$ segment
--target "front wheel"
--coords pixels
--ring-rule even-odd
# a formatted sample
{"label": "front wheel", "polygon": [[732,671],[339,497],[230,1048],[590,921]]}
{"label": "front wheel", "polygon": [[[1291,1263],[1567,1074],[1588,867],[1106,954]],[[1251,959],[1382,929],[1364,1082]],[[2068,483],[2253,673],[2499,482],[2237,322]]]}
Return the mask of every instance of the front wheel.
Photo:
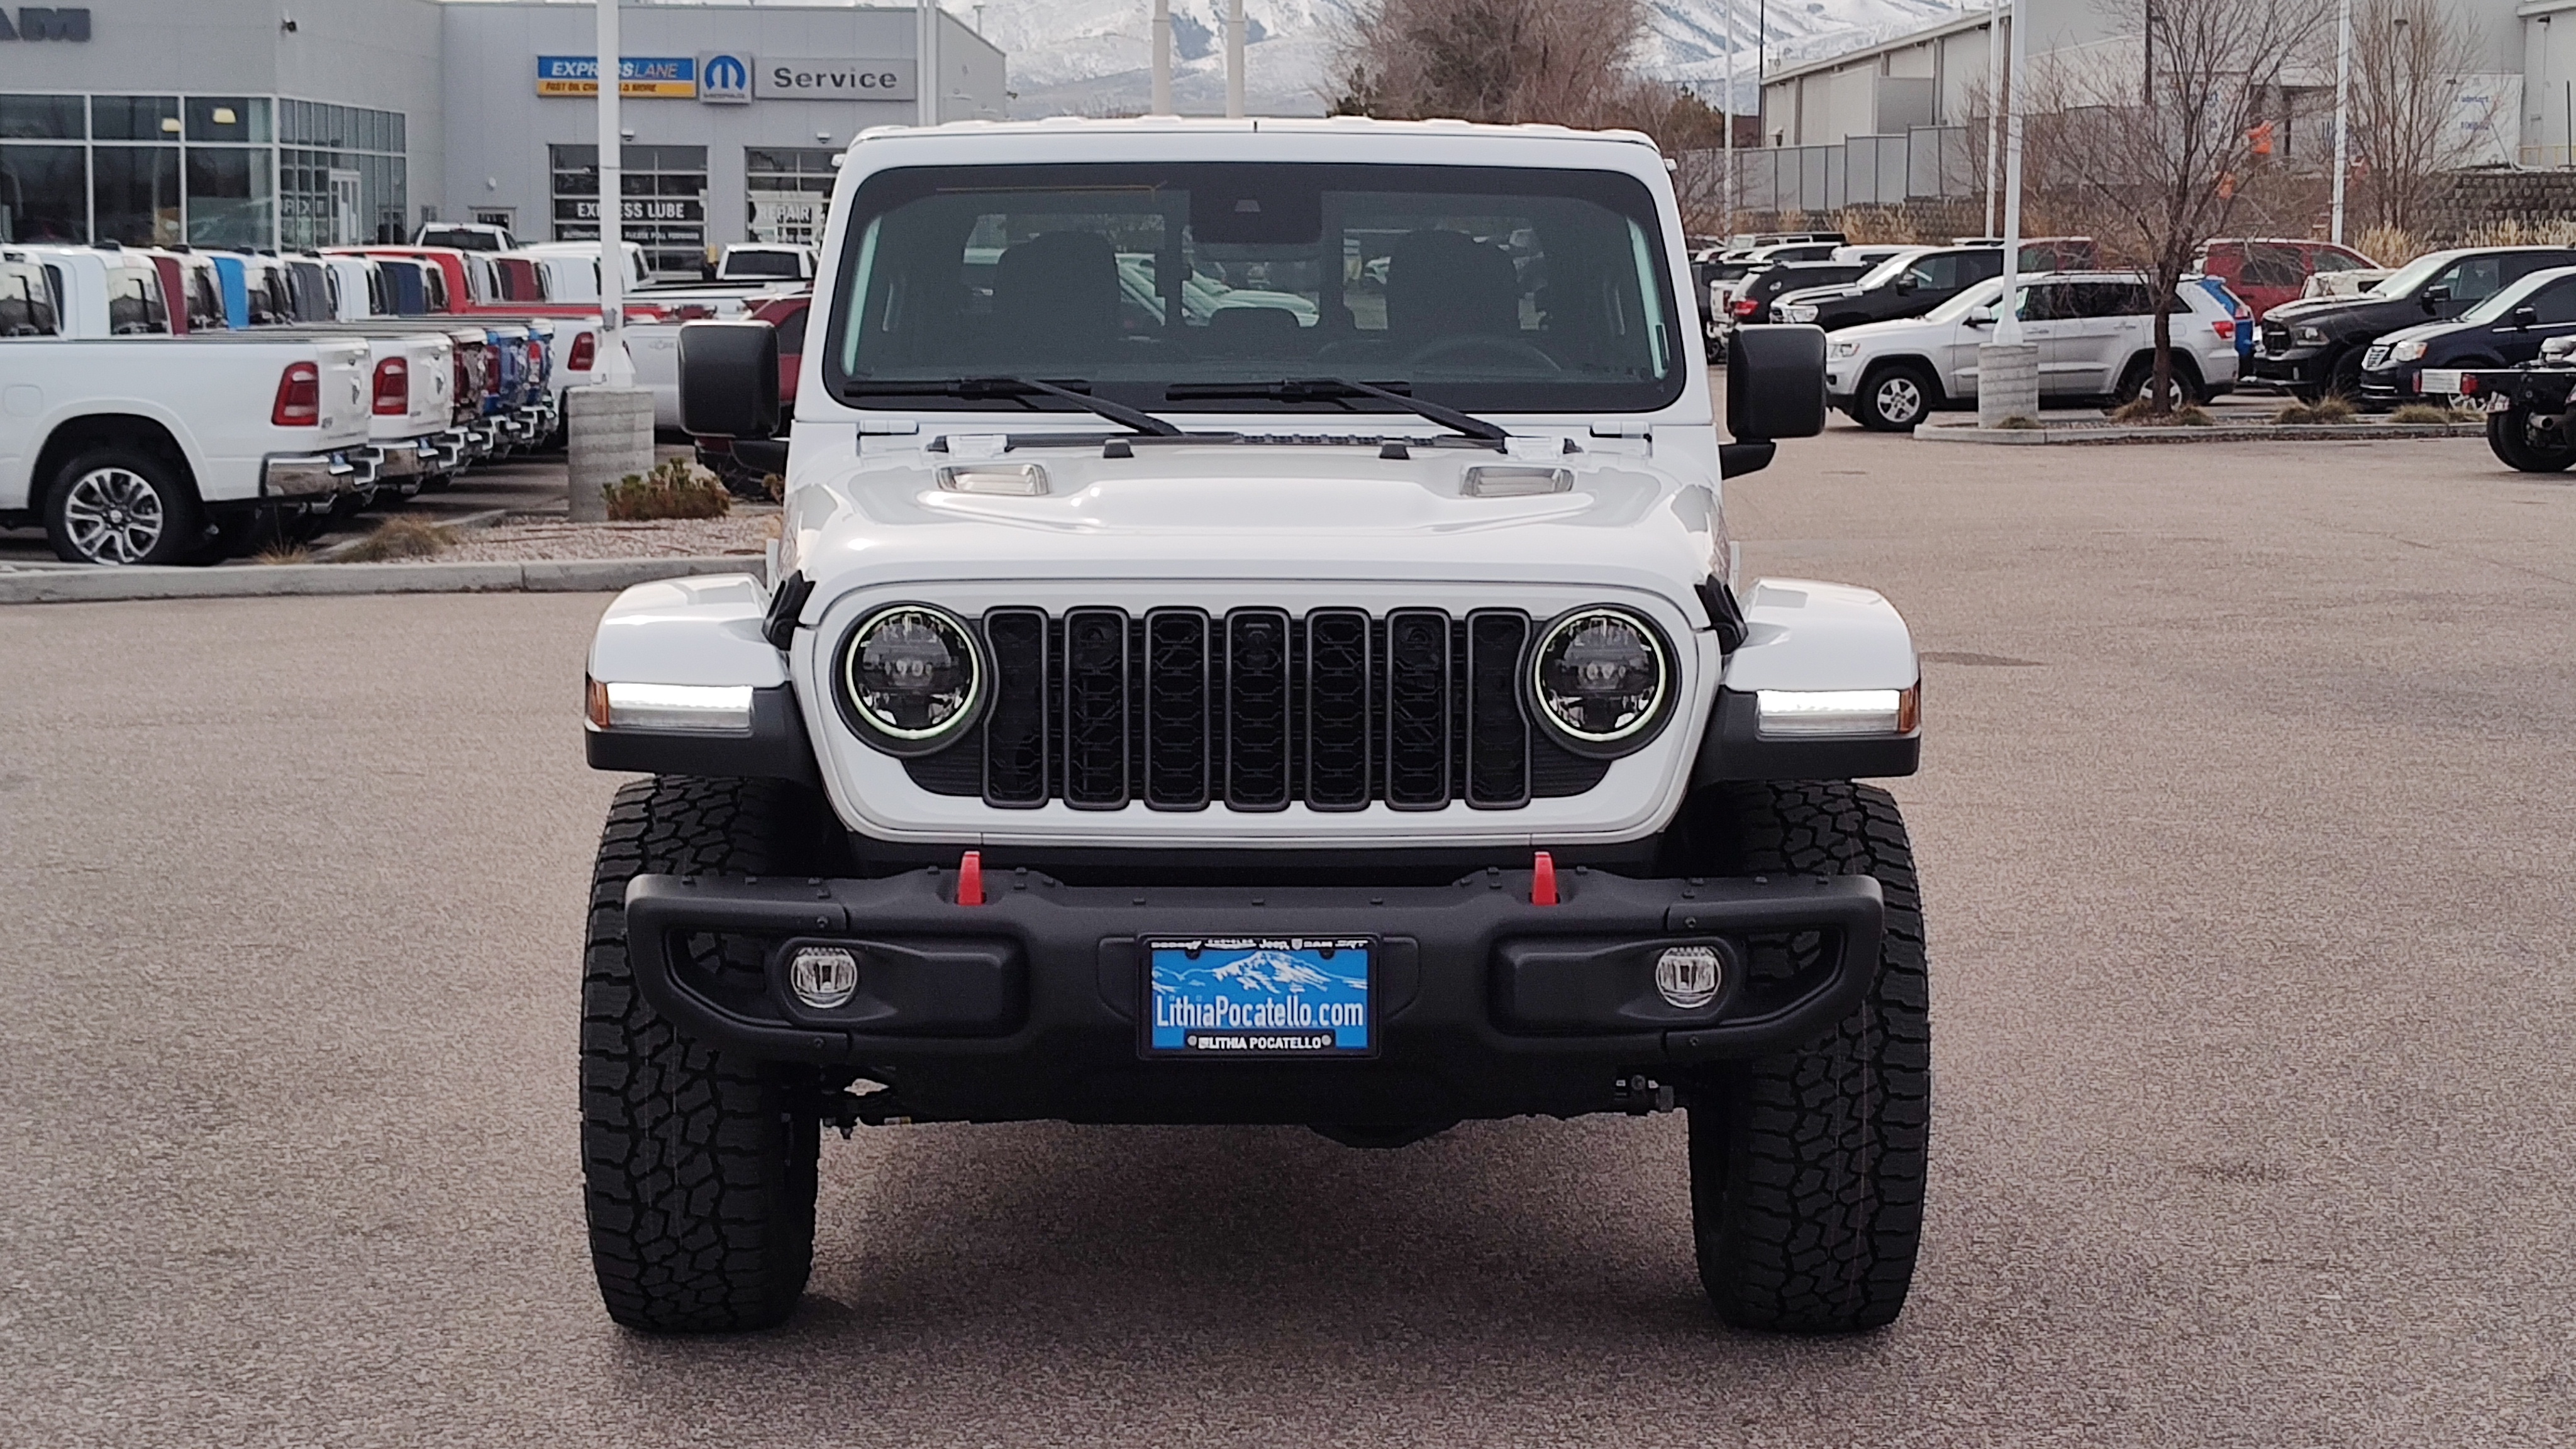
{"label": "front wheel", "polygon": [[[1877,878],[1885,895],[1884,931],[1876,978],[1865,1001],[1833,1031],[1793,1052],[1732,1067],[1694,1083],[1689,1116],[1689,1154],[1697,1259],[1703,1286],[1721,1318],[1735,1327],[1791,1333],[1844,1333],[1879,1327],[1896,1318],[1909,1291],[1921,1230],[1927,1162],[1930,1078],[1927,968],[1920,900],[1906,830],[1892,797],[1876,787],[1829,781],[1739,786],[1695,805],[1696,854],[1726,873],[1865,874]],[[1829,943],[1811,933],[1751,941],[1750,968],[1754,982],[1785,979],[1816,963]]]}
{"label": "front wheel", "polygon": [[[695,1040],[656,1011],[637,989],[628,955],[623,904],[628,882],[639,873],[828,875],[840,869],[827,808],[814,793],[779,781],[659,777],[627,784],[615,796],[603,833],[592,887],[585,953],[580,1067],[582,1160],[592,1259],[603,1302],[614,1321],[653,1332],[712,1332],[773,1327],[791,1314],[809,1276],[814,1233],[819,1133],[818,1086],[810,1074],[736,1056]],[[696,969],[724,987],[756,989],[763,968],[756,940],[684,938]]]}
{"label": "front wheel", "polygon": [[1853,415],[1866,428],[1881,431],[1908,431],[1922,421],[1934,404],[1935,388],[1929,376],[1913,367],[1896,366],[1877,370],[1863,381],[1856,396]]}
{"label": "front wheel", "polygon": [[[2124,406],[2147,397],[2153,390],[2153,359],[2149,356],[2135,360],[2124,375],[2114,398],[2115,406]],[[2202,401],[2199,380],[2177,359],[2171,368],[2164,404],[2167,411]]]}
{"label": "front wheel", "polygon": [[198,549],[203,531],[196,498],[181,469],[166,459],[128,447],[108,446],[90,449],[75,457],[59,471],[45,497],[44,520],[48,538],[59,558],[67,562],[112,565],[184,563]]}
{"label": "front wheel", "polygon": [[2532,413],[2519,407],[2487,416],[2486,432],[2492,453],[2509,466],[2526,472],[2561,472],[2576,464],[2576,442],[2562,420],[2550,417],[2544,426]]}

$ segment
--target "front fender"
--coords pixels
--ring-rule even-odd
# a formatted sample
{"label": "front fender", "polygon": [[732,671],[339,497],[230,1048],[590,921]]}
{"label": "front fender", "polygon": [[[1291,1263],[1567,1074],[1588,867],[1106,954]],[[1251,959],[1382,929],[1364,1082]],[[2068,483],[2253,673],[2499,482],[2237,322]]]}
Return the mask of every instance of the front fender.
{"label": "front fender", "polygon": [[[1807,579],[1759,579],[1744,600],[1745,641],[1730,655],[1693,772],[1693,786],[1739,780],[1836,779],[1913,775],[1920,764],[1919,662],[1907,623],[1884,597],[1871,590]],[[1763,691],[1825,692],[1896,690],[1915,702],[1915,726],[1898,734],[1782,737],[1763,732],[1757,701]]]}
{"label": "front fender", "polygon": [[585,724],[587,762],[595,769],[661,774],[788,779],[820,786],[815,757],[781,653],[763,636],[762,624],[769,594],[758,580],[747,574],[672,579],[630,587],[613,600],[596,629],[586,672],[594,685],[637,684],[750,687],[753,694],[749,728],[725,733],[604,727],[595,718]]}

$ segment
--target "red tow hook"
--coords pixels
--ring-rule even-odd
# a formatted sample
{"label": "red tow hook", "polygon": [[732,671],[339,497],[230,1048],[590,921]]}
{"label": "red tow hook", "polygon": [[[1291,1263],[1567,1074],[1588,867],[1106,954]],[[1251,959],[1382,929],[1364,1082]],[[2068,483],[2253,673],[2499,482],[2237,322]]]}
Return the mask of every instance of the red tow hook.
{"label": "red tow hook", "polygon": [[961,906],[981,906],[986,904],[980,851],[963,852],[959,868],[956,903]]}
{"label": "red tow hook", "polygon": [[1551,853],[1539,850],[1534,856],[1531,901],[1532,906],[1552,907],[1560,904],[1556,871]]}

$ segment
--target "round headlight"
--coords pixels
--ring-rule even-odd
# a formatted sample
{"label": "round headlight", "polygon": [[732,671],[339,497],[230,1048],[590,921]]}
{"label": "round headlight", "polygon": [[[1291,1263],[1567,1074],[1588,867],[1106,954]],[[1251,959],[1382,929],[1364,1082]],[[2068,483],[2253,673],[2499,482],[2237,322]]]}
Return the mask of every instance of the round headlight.
{"label": "round headlight", "polygon": [[1568,745],[1584,753],[1621,754],[1642,744],[1664,720],[1672,690],[1670,657],[1660,635],[1644,618],[1621,608],[1595,607],[1576,610],[1557,619],[1541,634],[1531,657],[1530,685],[1538,716]]}
{"label": "round headlight", "polygon": [[986,698],[984,662],[972,628],[954,616],[930,606],[906,604],[882,608],[864,618],[848,635],[842,651],[841,694],[846,716],[861,735],[883,750],[900,755],[926,754],[951,743],[973,724]]}

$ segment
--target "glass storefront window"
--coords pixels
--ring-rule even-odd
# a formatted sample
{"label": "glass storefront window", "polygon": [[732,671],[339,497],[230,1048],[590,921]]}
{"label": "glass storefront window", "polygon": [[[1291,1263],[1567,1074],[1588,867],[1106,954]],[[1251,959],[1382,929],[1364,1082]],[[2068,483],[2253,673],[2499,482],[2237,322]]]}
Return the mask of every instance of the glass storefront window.
{"label": "glass storefront window", "polygon": [[832,163],[840,153],[827,148],[745,148],[748,238],[756,242],[816,244],[820,241],[836,170]]}
{"label": "glass storefront window", "polygon": [[271,230],[271,193],[270,152],[263,148],[189,147],[186,156],[188,242],[201,246],[252,248],[274,245]]}
{"label": "glass storefront window", "polygon": [[180,180],[180,150],[174,146],[100,146],[92,151],[98,238],[133,245],[171,245],[184,241]]}
{"label": "glass storefront window", "polygon": [[192,142],[264,142],[271,139],[267,98],[215,97],[191,96],[185,103],[185,137]]}
{"label": "glass storefront window", "polygon": [[0,95],[0,139],[83,139],[86,135],[83,100],[81,96]]}
{"label": "glass storefront window", "polygon": [[87,193],[83,146],[0,144],[0,241],[25,243],[44,242],[82,243],[88,240]]}
{"label": "glass storefront window", "polygon": [[162,96],[102,96],[91,97],[92,136],[101,140],[161,141],[176,140],[180,124],[177,98]]}
{"label": "glass storefront window", "polygon": [[[643,248],[649,270],[661,276],[697,276],[705,263],[704,201],[707,178],[707,148],[688,146],[625,145],[621,150],[622,236]],[[597,149],[592,146],[549,146],[554,240],[598,239]]]}

